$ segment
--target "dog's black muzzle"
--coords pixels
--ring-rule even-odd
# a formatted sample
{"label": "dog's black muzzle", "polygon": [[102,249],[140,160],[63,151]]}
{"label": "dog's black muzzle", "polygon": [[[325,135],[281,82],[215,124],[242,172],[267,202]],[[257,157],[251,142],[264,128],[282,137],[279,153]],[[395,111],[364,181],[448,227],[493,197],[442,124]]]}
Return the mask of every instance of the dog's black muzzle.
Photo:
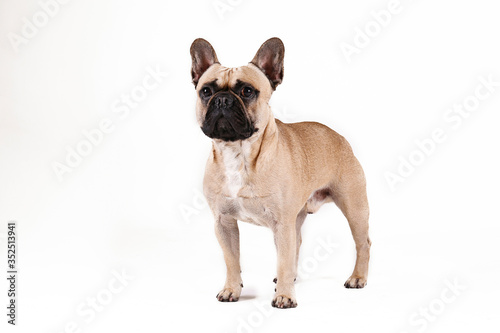
{"label": "dog's black muzzle", "polygon": [[256,130],[252,122],[246,115],[245,109],[241,103],[231,92],[225,91],[215,94],[209,102],[207,111],[203,125],[201,128],[205,135],[213,139],[220,139],[226,141],[234,141],[248,139]]}

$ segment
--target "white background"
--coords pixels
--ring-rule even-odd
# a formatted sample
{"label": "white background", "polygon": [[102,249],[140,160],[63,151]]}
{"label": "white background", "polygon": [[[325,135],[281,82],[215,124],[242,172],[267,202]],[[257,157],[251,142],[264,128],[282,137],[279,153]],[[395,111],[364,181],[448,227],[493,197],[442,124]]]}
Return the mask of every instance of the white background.
{"label": "white background", "polygon": [[[16,51],[9,40],[11,33],[21,35],[24,23],[42,10],[38,1],[0,0],[0,237],[1,271],[6,272],[6,222],[18,221],[19,243],[18,325],[14,329],[6,323],[7,283],[0,273],[1,331],[36,332],[116,332],[329,332],[493,332],[499,329],[500,232],[498,159],[500,86],[455,128],[443,118],[448,109],[474,95],[480,76],[500,82],[499,5],[487,0],[461,1],[401,0],[401,11],[348,62],[341,50],[342,42],[353,45],[356,32],[374,20],[370,13],[387,8],[388,1],[286,1],[232,0],[231,9],[219,16],[212,0],[182,1],[74,0],[65,5]],[[261,43],[273,35],[282,38],[286,48],[284,81],[270,101],[278,117],[285,121],[315,120],[330,126],[349,140],[367,175],[371,217],[372,258],[367,288],[349,291],[342,286],[354,266],[354,244],[346,221],[335,205],[327,205],[306,220],[301,262],[305,274],[297,281],[298,308],[289,310],[269,309],[273,295],[276,258],[270,230],[240,223],[244,288],[239,303],[218,303],[215,298],[225,280],[225,266],[214,234],[211,214],[198,195],[211,142],[196,125],[194,107],[195,95],[190,76],[189,44],[197,37],[209,39],[225,66],[241,66],[251,60]],[[60,182],[53,169],[53,162],[65,163],[68,146],[74,148],[85,139],[81,131],[96,129],[103,118],[110,118],[116,127]],[[428,139],[436,128],[442,128],[447,136],[393,192],[385,179],[386,172],[397,172],[400,156],[406,159],[419,148],[414,141]],[[113,103],[142,83],[147,67],[160,69],[169,75],[124,120],[111,110]],[[120,293],[112,294],[105,290],[121,270],[134,277]],[[92,317],[79,315],[76,311],[97,295],[107,303]],[[324,240],[335,243],[327,257],[319,246]],[[463,286],[455,295],[447,283]],[[418,312],[430,307],[430,316],[425,319]]]}

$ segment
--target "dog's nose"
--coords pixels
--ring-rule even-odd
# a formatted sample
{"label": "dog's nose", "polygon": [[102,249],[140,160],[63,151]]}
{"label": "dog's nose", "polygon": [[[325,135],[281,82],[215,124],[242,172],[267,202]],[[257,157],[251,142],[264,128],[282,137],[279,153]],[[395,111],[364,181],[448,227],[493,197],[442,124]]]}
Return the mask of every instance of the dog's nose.
{"label": "dog's nose", "polygon": [[219,108],[227,108],[231,107],[234,101],[234,97],[231,94],[227,93],[220,93],[216,98],[214,102],[216,107]]}

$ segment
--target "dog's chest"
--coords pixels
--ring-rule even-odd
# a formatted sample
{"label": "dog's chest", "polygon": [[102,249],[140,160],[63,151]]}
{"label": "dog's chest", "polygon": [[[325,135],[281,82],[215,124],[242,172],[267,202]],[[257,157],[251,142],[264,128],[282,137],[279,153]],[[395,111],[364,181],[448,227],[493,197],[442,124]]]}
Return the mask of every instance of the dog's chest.
{"label": "dog's chest", "polygon": [[263,200],[259,198],[250,198],[238,197],[234,198],[224,197],[221,201],[220,212],[230,216],[240,221],[252,223],[257,225],[270,227],[274,220],[270,209],[268,208]]}
{"label": "dog's chest", "polygon": [[248,222],[260,225],[267,225],[271,215],[269,211],[259,197],[249,195],[252,191],[251,177],[249,174],[249,168],[248,164],[250,151],[250,147],[243,144],[236,148],[234,146],[222,148],[222,153],[224,180],[222,188],[222,197],[220,198],[221,212],[229,215],[240,221]]}

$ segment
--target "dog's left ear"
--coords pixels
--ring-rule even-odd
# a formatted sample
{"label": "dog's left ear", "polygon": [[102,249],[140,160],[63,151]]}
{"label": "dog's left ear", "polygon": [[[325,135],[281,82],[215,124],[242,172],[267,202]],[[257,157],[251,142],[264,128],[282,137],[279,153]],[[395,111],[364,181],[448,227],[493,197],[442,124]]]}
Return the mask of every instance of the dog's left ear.
{"label": "dog's left ear", "polygon": [[282,82],[284,70],[283,66],[284,60],[284,51],[285,51],[283,42],[278,38],[274,37],[266,41],[259,49],[256,54],[251,63],[258,67],[268,78],[270,82],[273,89],[275,89]]}
{"label": "dog's left ear", "polygon": [[217,55],[214,49],[209,42],[201,38],[197,38],[192,44],[190,50],[191,55],[192,59],[192,68],[191,73],[192,77],[192,81],[196,87],[200,78],[203,74],[209,67],[215,63],[218,63]]}

